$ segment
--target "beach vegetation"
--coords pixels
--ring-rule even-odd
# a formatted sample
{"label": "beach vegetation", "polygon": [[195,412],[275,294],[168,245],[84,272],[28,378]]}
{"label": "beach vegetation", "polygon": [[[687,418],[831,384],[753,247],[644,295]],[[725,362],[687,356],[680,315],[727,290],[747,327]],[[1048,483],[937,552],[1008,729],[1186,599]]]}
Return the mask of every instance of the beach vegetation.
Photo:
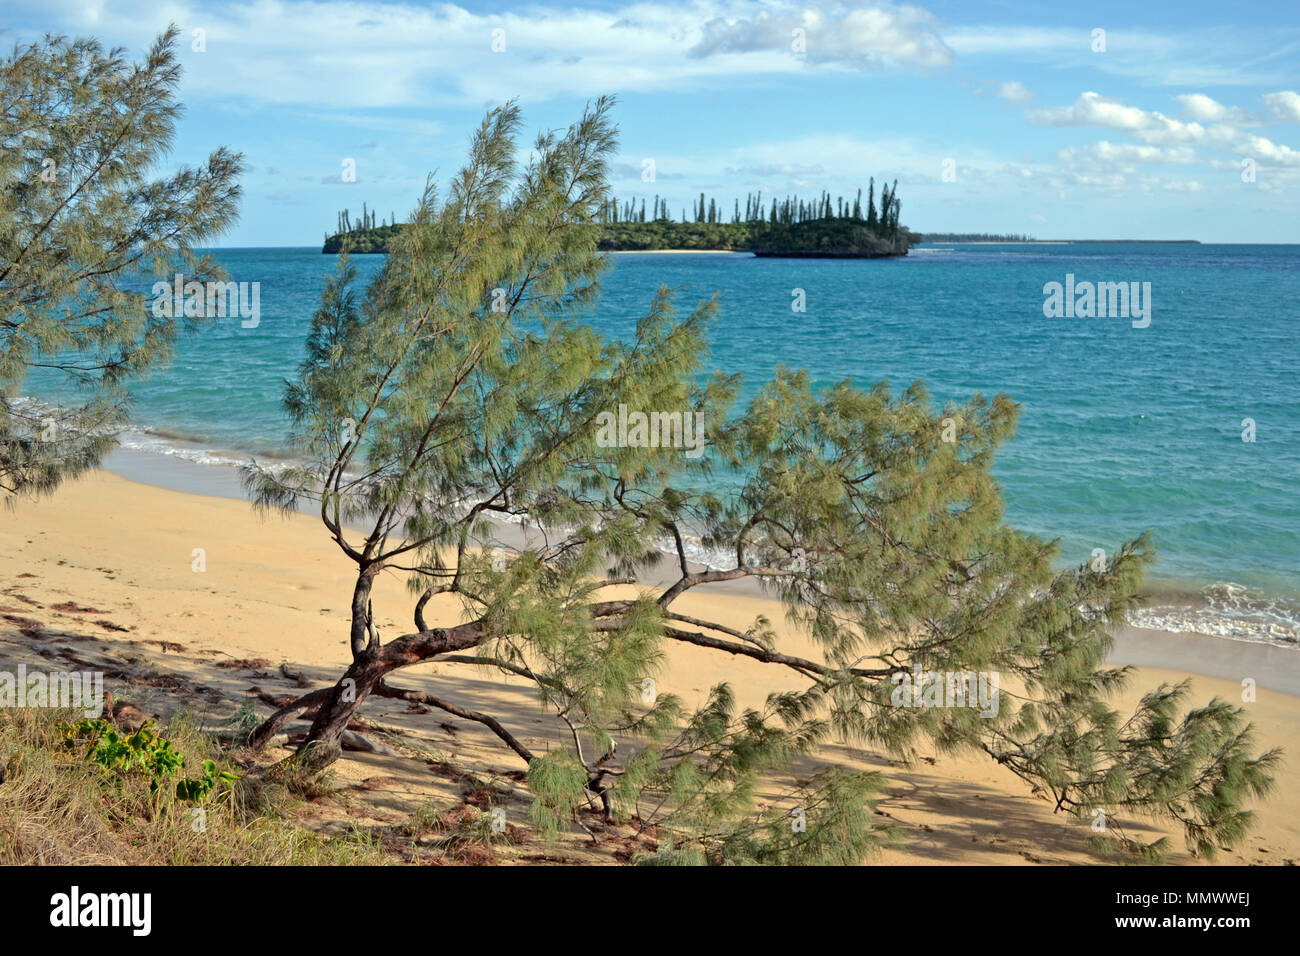
{"label": "beach vegetation", "polygon": [[[212,152],[204,163],[155,177],[153,171],[171,150],[181,106],[176,95],[182,72],[176,48],[179,29],[174,25],[158,37],[141,63],[132,62],[121,49],[105,50],[95,39],[53,36],[18,46],[0,62],[0,287],[0,496],[49,493],[63,480],[95,467],[115,444],[115,434],[127,420],[130,383],[168,360],[177,336],[199,319],[150,310],[145,281],[150,276],[180,272],[200,284],[226,277],[214,259],[197,251],[236,222],[242,157],[222,147]],[[38,369],[71,399],[57,407],[23,400],[22,390],[30,372]]]}
{"label": "beach vegetation", "polygon": [[302,800],[276,776],[253,766],[252,773],[236,762],[237,753],[220,745],[215,734],[203,731],[192,716],[177,712],[162,725],[128,731],[104,721],[83,721],[76,712],[39,708],[11,708],[0,711],[0,865],[304,865],[385,864],[397,860],[372,833],[355,829],[328,836],[311,830],[301,818]]}
{"label": "beach vegetation", "polygon": [[[1145,859],[1169,848],[1132,825],[1145,817],[1175,824],[1198,855],[1239,844],[1251,825],[1250,801],[1268,792],[1280,754],[1259,751],[1242,709],[1221,700],[1192,703],[1187,683],[1153,687],[1129,713],[1111,703],[1133,673],[1106,663],[1115,632],[1135,606],[1154,550],[1143,533],[1108,547],[1109,561],[1060,567],[1058,543],[1009,526],[992,463],[1015,429],[1019,408],[1008,395],[976,395],[938,408],[923,385],[816,385],[805,372],[783,368],[743,403],[738,376],[707,368],[708,332],[722,304],[710,296],[678,310],[676,295],[661,288],[628,338],[608,340],[580,320],[598,293],[609,158],[616,149],[611,100],[600,98],[566,131],[540,133],[525,166],[516,167],[521,116],[514,103],[491,110],[474,134],[466,166],[441,190],[432,179],[373,282],[362,290],[346,255],[324,291],[298,375],[284,391],[299,466],[246,469],[246,486],[259,509],[311,509],[354,572],[346,671],[272,714],[250,739],[263,747],[296,715],[314,713],[305,743],[287,763],[306,768],[329,766],[352,717],[374,697],[418,703],[483,725],[527,772],[531,824],[541,833],[630,823],[659,840],[647,863],[841,863],[862,860],[891,836],[875,809],[885,779],[835,762],[834,746],[868,748],[907,763],[928,752],[983,755],[1087,828],[1097,809],[1107,814],[1106,845]],[[620,407],[699,414],[708,452],[692,458],[680,448],[600,441],[600,417]],[[894,706],[897,675],[922,672],[998,674],[998,706]],[[741,699],[730,682],[716,679],[698,699],[665,679],[668,655],[782,674],[782,687],[760,700]],[[550,723],[525,727],[472,705],[459,690],[483,671],[525,681]],[[782,603],[786,624],[718,618],[697,596],[725,583],[747,582]],[[380,574],[406,578],[410,606],[376,612],[373,585]],[[382,634],[376,622],[391,615],[411,622],[400,634]],[[893,186],[885,185],[880,209],[897,209]],[[417,688],[418,666],[440,668]],[[730,493],[709,479],[726,472]]]}

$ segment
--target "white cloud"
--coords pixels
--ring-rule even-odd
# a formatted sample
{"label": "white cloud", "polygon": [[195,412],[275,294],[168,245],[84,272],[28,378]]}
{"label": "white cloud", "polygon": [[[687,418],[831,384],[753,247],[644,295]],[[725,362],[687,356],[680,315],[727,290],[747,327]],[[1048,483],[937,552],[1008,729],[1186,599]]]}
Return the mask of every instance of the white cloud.
{"label": "white cloud", "polygon": [[[1104,127],[1123,131],[1139,142],[1151,146],[1175,146],[1195,144],[1254,158],[1258,163],[1285,166],[1300,165],[1300,152],[1260,136],[1244,132],[1235,122],[1222,122],[1207,126],[1197,122],[1184,122],[1157,111],[1149,111],[1106,98],[1095,92],[1085,92],[1070,106],[1045,108],[1027,111],[1029,121],[1042,125]],[[1196,99],[1192,108],[1211,113],[1220,105],[1206,97],[1205,102]]]}
{"label": "white cloud", "polygon": [[[213,6],[194,0],[173,0],[149,18],[104,14],[94,32],[108,45],[121,44],[134,51],[145,48],[169,18],[181,25],[186,97],[349,110],[439,106],[480,107],[516,96],[532,101],[616,92],[687,91],[711,86],[724,77],[796,75],[818,69],[932,68],[948,65],[953,57],[930,14],[918,7],[883,4],[859,7],[802,5],[790,0],[776,0],[756,15],[749,0],[670,0],[666,3],[638,2],[615,10],[577,1],[559,8],[518,5],[491,12],[469,2],[425,5],[412,0],[238,0]],[[32,20],[69,33],[84,30],[85,6],[76,0],[17,0],[19,6],[30,6]],[[188,32],[195,25],[206,30],[206,53],[191,53]],[[791,29],[805,30],[805,53],[791,50]],[[493,52],[494,31],[498,31],[505,50]]]}
{"label": "white cloud", "polygon": [[1275,118],[1284,122],[1295,122],[1300,123],[1300,93],[1293,91],[1281,91],[1267,94],[1262,97]]}
{"label": "white cloud", "polygon": [[1087,161],[1112,164],[1188,164],[1196,161],[1195,151],[1190,147],[1184,146],[1164,148],[1148,145],[1116,144],[1103,140],[1089,147],[1069,147],[1061,150],[1057,155],[1063,162],[1072,163]]}
{"label": "white cloud", "polygon": [[1253,135],[1246,135],[1234,144],[1236,152],[1246,157],[1252,158],[1258,163],[1268,165],[1291,166],[1300,166],[1300,152],[1282,144],[1277,144],[1264,137]]}
{"label": "white cloud", "polygon": [[1033,98],[1034,94],[1018,81],[1010,81],[1002,84],[998,92],[998,96],[1004,99],[1014,102],[1022,102],[1027,101]]}
{"label": "white cloud", "polygon": [[1105,98],[1100,93],[1084,92],[1071,106],[1039,108],[1029,111],[1027,115],[1030,121],[1042,125],[1067,126],[1098,126],[1132,131],[1148,128],[1156,119],[1163,120],[1168,119],[1157,113],[1149,113],[1137,107],[1128,106],[1118,101]]}
{"label": "white cloud", "polygon": [[716,17],[703,24],[702,36],[690,51],[694,57],[765,52],[802,53],[808,63],[836,63],[863,69],[875,69],[890,65],[941,67],[951,63],[952,52],[937,31],[932,15],[920,8],[876,6],[858,9],[804,9],[764,10],[749,18]]}
{"label": "white cloud", "polygon": [[985,26],[972,25],[958,27],[946,32],[945,41],[959,55],[1018,54],[1054,55],[1074,49],[1083,52],[1089,51],[1090,35],[1089,30],[1031,27],[1009,25]]}
{"label": "white cloud", "polygon": [[1052,174],[1051,182],[1056,185],[1116,191],[1117,195],[1135,189],[1146,195],[1153,195],[1155,190],[1190,193],[1204,191],[1204,186],[1195,180],[1174,180],[1146,171],[1141,167],[1155,165],[1189,165],[1199,161],[1192,147],[1180,146],[1163,148],[1149,145],[1114,143],[1104,140],[1089,146],[1065,148],[1059,151],[1058,158],[1063,165]]}
{"label": "white cloud", "polygon": [[1177,95],[1173,98],[1183,104],[1185,114],[1194,120],[1207,121],[1220,121],[1231,118],[1233,114],[1241,114],[1240,110],[1227,107],[1202,93]]}

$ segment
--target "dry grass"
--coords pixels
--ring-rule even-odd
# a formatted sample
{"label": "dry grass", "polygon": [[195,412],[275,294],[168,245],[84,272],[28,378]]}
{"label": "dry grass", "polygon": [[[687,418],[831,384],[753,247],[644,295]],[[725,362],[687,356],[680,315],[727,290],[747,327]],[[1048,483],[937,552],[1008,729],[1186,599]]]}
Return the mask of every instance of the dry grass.
{"label": "dry grass", "polygon": [[77,715],[37,709],[0,710],[0,865],[346,865],[391,863],[394,859],[373,835],[358,831],[331,838],[312,832],[299,816],[304,781],[280,779],[253,764],[243,769],[234,767],[231,754],[223,752],[185,716],[172,717],[160,731],[186,758],[188,776],[208,758],[241,774],[239,782],[203,802],[201,820],[194,804],[177,800],[171,786],[163,786],[160,797],[151,796],[146,773],[112,773],[86,761],[81,753],[65,747],[63,730]]}

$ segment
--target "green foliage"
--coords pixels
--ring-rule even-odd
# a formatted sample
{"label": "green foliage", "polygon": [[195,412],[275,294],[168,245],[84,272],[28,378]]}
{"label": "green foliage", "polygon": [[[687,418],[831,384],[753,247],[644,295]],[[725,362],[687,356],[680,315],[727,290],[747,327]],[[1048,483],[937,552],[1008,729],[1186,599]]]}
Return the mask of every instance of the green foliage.
{"label": "green foliage", "polygon": [[[841,198],[833,211],[829,194],[823,193],[814,201],[792,196],[773,202],[771,218],[764,217],[761,196],[748,194],[743,219],[737,199],[732,222],[722,222],[720,207],[713,198],[706,203],[702,193],[690,217],[672,221],[656,195],[654,204],[659,212],[646,220],[643,199],[639,215],[631,201],[621,204],[611,196],[602,201],[595,216],[601,227],[598,249],[609,251],[684,250],[717,250],[750,251],[769,256],[830,256],[865,258],[906,254],[909,244],[919,238],[898,225],[898,200],[889,197],[879,220],[872,204],[867,217],[863,218],[860,191],[857,201],[851,204]],[[365,217],[354,226],[345,210],[340,215],[340,230],[325,240],[323,253],[355,252],[384,253],[395,242],[402,226],[367,226]]]}
{"label": "green foliage", "polygon": [[[185,767],[185,757],[173,747],[172,742],[161,737],[152,723],[147,723],[131,734],[123,736],[111,722],[99,718],[83,720],[64,728],[65,746],[70,749],[84,747],[84,759],[104,771],[106,778],[121,786],[121,778],[132,773],[142,773],[148,777],[150,793],[157,795],[168,780]],[[234,773],[220,770],[214,761],[205,758],[202,763],[203,774],[196,778],[178,780],[175,786],[176,799],[201,803],[221,784],[230,784],[238,779]]]}
{"label": "green foliage", "polygon": [[690,840],[679,835],[680,842],[664,842],[654,854],[642,854],[632,861],[638,865],[855,865],[893,836],[889,830],[877,824],[874,817],[875,798],[884,787],[883,777],[875,773],[850,773],[838,768],[829,768],[784,797],[780,806],[771,806],[746,819],[735,821],[729,829]]}
{"label": "green foliage", "polygon": [[640,866],[668,866],[672,867],[687,866],[708,866],[708,861],[703,851],[697,847],[690,847],[683,849],[678,849],[670,844],[664,843],[652,854],[640,854],[633,858],[633,864]]}
{"label": "green foliage", "polygon": [[[906,254],[909,244],[918,238],[905,230],[896,238],[881,235],[864,221],[850,219],[827,218],[788,224],[771,224],[764,220],[745,222],[672,221],[668,220],[602,222],[597,247],[603,251],[643,251],[672,249],[750,251],[765,255],[814,255],[854,257],[874,257]],[[386,253],[404,227],[399,225],[361,229],[328,237],[322,249],[323,253]]]}
{"label": "green foliage", "polygon": [[250,697],[241,702],[228,723],[238,742],[246,742],[248,738],[261,723],[261,719],[258,714],[255,701]]}
{"label": "green foliage", "polygon": [[908,248],[907,236],[899,237],[880,234],[864,222],[847,219],[828,218],[786,225],[779,224],[755,231],[746,247],[760,256],[794,256],[879,257],[905,254]]}
{"label": "green foliage", "polygon": [[[429,661],[447,665],[442,692],[457,697],[456,666],[486,667],[528,681],[551,721],[540,757],[499,720],[429,694],[421,699],[489,727],[528,767],[532,824],[552,833],[599,800],[607,815],[659,834],[654,863],[854,862],[887,838],[871,810],[881,779],[825,764],[828,744],[849,743],[911,760],[923,749],[987,755],[1086,824],[1096,808],[1109,813],[1117,847],[1152,858],[1165,848],[1127,836],[1122,823],[1138,815],[1176,821],[1197,853],[1240,842],[1250,821],[1247,802],[1269,791],[1278,754],[1257,754],[1241,711],[1221,702],[1184,712],[1185,688],[1158,688],[1125,717],[1108,702],[1130,674],[1104,666],[1114,631],[1136,604],[1153,551],[1145,535],[1118,544],[1106,568],[1060,566],[1057,544],[1009,527],[992,469],[996,452],[1014,433],[1019,408],[1004,394],[936,407],[922,384],[815,387],[806,373],[782,369],[739,409],[739,379],[705,367],[714,298],[678,315],[668,289],[658,291],[627,340],[607,341],[577,319],[597,295],[613,128],[603,99],[564,133],[543,134],[526,169],[516,169],[518,112],[512,104],[490,112],[472,142],[469,161],[440,200],[431,182],[410,224],[396,234],[379,277],[362,292],[345,255],[312,323],[304,362],[285,394],[304,468],[246,471],[256,504],[285,510],[310,501],[340,549],[357,567],[351,628],[354,671],[363,677]],[[653,685],[674,645],[780,668],[788,683],[757,706],[744,706],[725,682],[712,687],[699,707]],[[765,619],[744,629],[678,612],[676,599],[697,586],[751,577],[783,604],[792,633],[810,635],[814,649],[795,652]],[[671,445],[601,442],[599,416],[619,408],[700,415],[709,448],[696,458]],[[1001,675],[996,707],[895,705],[896,677],[919,670]],[[866,249],[856,215],[836,218],[827,196],[809,213],[774,209],[766,230],[805,247],[825,228],[829,249]],[[414,632],[382,642],[371,626],[370,583],[385,570],[406,574],[416,604]],[[872,234],[905,243],[893,184],[884,186]],[[426,627],[422,608],[437,595],[453,599],[461,624]],[[489,517],[514,519],[524,531],[522,546],[502,550]],[[691,539],[727,558],[706,570],[687,559]],[[811,763],[810,776],[772,797],[772,783]],[[324,704],[344,720],[365,698],[352,700]],[[640,581],[635,595],[611,599],[606,587]],[[725,231],[734,225],[703,221],[672,228]],[[722,468],[736,491],[722,495],[711,478]]]}
{"label": "green foliage", "polygon": [[361,227],[346,233],[336,233],[326,238],[322,251],[328,254],[335,254],[347,251],[354,253],[382,253],[387,251],[389,245],[401,230],[402,226],[397,223],[383,226],[371,227]]}
{"label": "green foliage", "polygon": [[232,772],[220,770],[213,760],[203,760],[201,777],[178,781],[176,787],[176,797],[183,801],[201,802],[208,798],[221,784],[233,784],[239,777]]}
{"label": "green foliage", "polygon": [[[68,732],[79,720],[72,711],[26,708],[0,712],[0,775],[0,865],[309,865],[382,864],[394,862],[370,831],[355,829],[330,838],[307,830],[297,800],[261,773],[249,773],[201,804],[176,800],[169,786],[150,791],[152,775],[139,769],[120,774],[85,758],[82,746],[67,747]],[[163,737],[192,759],[221,762],[226,758],[190,720],[172,717],[162,730]]]}
{"label": "green foliage", "polygon": [[[196,320],[153,315],[144,291],[149,278],[183,272],[188,280],[203,282],[224,277],[212,258],[194,252],[236,221],[242,157],[221,148],[202,165],[153,180],[147,174],[170,150],[181,105],[174,99],[181,75],[174,24],[155,42],[142,64],[132,64],[120,49],[105,51],[95,40],[52,37],[17,46],[0,69],[0,267],[0,494],[43,493],[92,466],[114,445],[113,434],[126,420],[129,382],[169,359],[176,335]],[[79,407],[43,408],[16,402],[30,368],[38,367],[87,397]]]}
{"label": "green foliage", "polygon": [[744,251],[749,247],[753,228],[750,223],[712,223],[695,221],[682,223],[665,220],[646,222],[611,222],[603,224],[598,248],[610,251],[638,251],[664,249],[687,249]]}
{"label": "green foliage", "polygon": [[587,774],[574,755],[565,753],[535,757],[530,763],[528,769],[528,784],[534,798],[528,809],[529,821],[544,835],[555,835],[563,822],[573,817],[578,807],[586,798]]}
{"label": "green foliage", "polygon": [[123,737],[111,722],[103,719],[82,720],[66,729],[66,744],[70,749],[84,745],[84,756],[87,761],[98,766],[113,777],[136,771],[145,773],[150,778],[150,791],[156,793],[166,779],[174,774],[184,766],[184,756],[173,749],[171,742],[159,737],[151,723],[146,723],[133,733]]}

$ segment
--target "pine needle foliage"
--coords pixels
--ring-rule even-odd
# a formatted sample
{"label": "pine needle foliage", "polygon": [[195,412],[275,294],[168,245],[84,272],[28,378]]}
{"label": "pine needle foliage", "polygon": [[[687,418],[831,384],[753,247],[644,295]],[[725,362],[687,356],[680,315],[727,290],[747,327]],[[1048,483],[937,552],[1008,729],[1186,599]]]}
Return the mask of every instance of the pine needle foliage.
{"label": "pine needle foliage", "polygon": [[[609,99],[596,100],[569,130],[539,135],[523,168],[515,166],[520,115],[514,103],[492,110],[472,138],[467,164],[440,195],[432,180],[374,282],[360,292],[345,254],[320,303],[301,370],[285,393],[304,467],[246,470],[246,483],[258,507],[290,509],[308,501],[356,572],[350,633],[353,662],[335,686],[315,690],[271,717],[252,737],[264,743],[295,713],[318,707],[300,762],[328,764],[351,715],[373,694],[420,702],[486,725],[528,766],[532,823],[544,832],[586,823],[597,799],[607,819],[654,829],[661,849],[638,860],[647,864],[855,863],[888,837],[873,812],[881,777],[825,764],[825,745],[842,741],[910,760],[920,747],[987,754],[1087,825],[1095,808],[1114,815],[1109,837],[1128,852],[1159,854],[1124,833],[1121,821],[1144,815],[1178,822],[1197,853],[1238,843],[1250,822],[1246,801],[1268,792],[1278,754],[1256,752],[1241,711],[1220,701],[1185,712],[1186,687],[1156,689],[1127,717],[1106,703],[1130,675],[1104,665],[1113,629],[1135,603],[1152,550],[1145,536],[1119,545],[1106,567],[1058,568],[1058,545],[1008,527],[990,466],[1015,427],[1018,406],[1003,394],[936,408],[922,385],[814,388],[805,372],[782,370],[741,408],[738,378],[705,369],[708,327],[719,306],[710,298],[679,316],[669,289],[654,295],[629,341],[606,341],[580,319],[595,297],[603,264],[596,248],[615,136]],[[454,677],[447,697],[392,686],[389,674],[427,661],[524,677],[555,721],[540,755],[498,718],[456,702]],[[787,675],[788,687],[750,708],[722,683],[698,706],[648,688],[675,643],[763,663]],[[816,660],[790,652],[767,619],[741,629],[677,612],[675,601],[698,586],[753,577],[784,605],[791,625],[815,639]],[[700,413],[708,452],[695,458],[679,448],[601,442],[598,416],[619,408]],[[896,706],[898,677],[920,671],[999,673],[1006,688],[993,712],[960,706]],[[372,586],[378,573],[405,574],[411,587],[413,630],[385,641],[373,625]],[[434,627],[423,620],[429,600],[458,600],[461,623]],[[703,568],[688,559],[690,538],[729,557],[722,567]],[[520,523],[523,545],[504,547],[491,517]],[[737,494],[721,494],[709,479],[721,467],[740,483]],[[636,597],[613,598],[607,588],[641,581]],[[794,766],[820,768],[798,780]]]}
{"label": "pine needle foliage", "polygon": [[[183,273],[188,281],[220,280],[224,275],[213,260],[194,251],[235,223],[242,157],[221,147],[202,166],[151,179],[151,171],[170,151],[181,106],[175,97],[182,73],[175,46],[179,31],[174,25],[157,38],[142,63],[132,63],[121,49],[104,50],[94,39],[53,36],[18,46],[0,64],[0,293],[0,496],[49,493],[62,481],[98,464],[128,414],[127,383],[169,359],[176,335],[197,319],[154,315],[145,296],[146,278]],[[30,370],[40,368],[82,401],[56,409],[17,401]]]}

